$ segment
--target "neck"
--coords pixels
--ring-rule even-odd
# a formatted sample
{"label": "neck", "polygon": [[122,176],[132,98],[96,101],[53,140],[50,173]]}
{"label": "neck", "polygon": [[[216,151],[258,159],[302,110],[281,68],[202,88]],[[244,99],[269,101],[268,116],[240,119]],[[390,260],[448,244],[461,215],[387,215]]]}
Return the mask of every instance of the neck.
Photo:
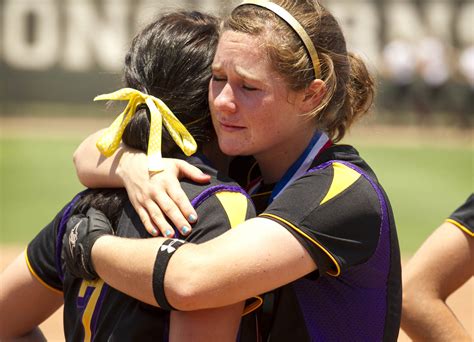
{"label": "neck", "polygon": [[228,176],[229,165],[231,158],[220,151],[217,141],[213,140],[214,141],[203,143],[202,146],[202,152],[205,156],[212,164],[213,167]]}
{"label": "neck", "polygon": [[294,162],[298,159],[310,142],[316,130],[309,130],[300,135],[292,141],[285,142],[282,146],[277,146],[272,150],[255,156],[259,166],[265,183],[269,184],[278,182],[284,175]]}

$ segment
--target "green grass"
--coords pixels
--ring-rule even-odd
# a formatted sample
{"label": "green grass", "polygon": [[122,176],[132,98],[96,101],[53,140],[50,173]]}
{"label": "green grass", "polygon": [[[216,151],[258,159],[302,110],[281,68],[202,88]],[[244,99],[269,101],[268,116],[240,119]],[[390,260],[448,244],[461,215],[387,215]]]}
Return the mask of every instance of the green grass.
{"label": "green grass", "polygon": [[76,179],[72,161],[72,155],[80,140],[76,139],[45,139],[4,138],[0,140],[0,243],[26,243],[41,229],[53,219],[56,214],[82,187]]}
{"label": "green grass", "polygon": [[437,227],[459,206],[463,203],[474,189],[473,176],[473,150],[468,148],[414,147],[390,147],[365,146],[359,148],[360,152],[376,172],[390,199],[395,216],[401,250],[406,253],[411,253],[415,251],[426,237]]}
{"label": "green grass", "polygon": [[[435,228],[458,206],[462,203],[473,190],[473,150],[468,148],[448,147],[437,147],[383,146],[362,144],[359,149],[362,155],[373,167],[391,200],[396,219],[401,247],[404,253],[412,253],[430,233]],[[76,137],[68,139],[48,139],[0,138],[0,243],[26,243],[45,225],[49,222],[65,203],[73,197],[82,187],[76,179],[72,163],[72,154],[80,139]]]}

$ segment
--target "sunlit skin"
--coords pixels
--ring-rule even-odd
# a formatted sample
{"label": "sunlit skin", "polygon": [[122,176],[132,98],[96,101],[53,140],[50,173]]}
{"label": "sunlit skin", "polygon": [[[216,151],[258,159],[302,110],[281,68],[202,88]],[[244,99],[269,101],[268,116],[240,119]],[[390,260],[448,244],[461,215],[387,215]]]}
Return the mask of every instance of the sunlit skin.
{"label": "sunlit skin", "polygon": [[217,134],[220,150],[229,155],[253,155],[258,161],[266,182],[274,182],[281,178],[286,170],[298,157],[308,144],[316,129],[315,124],[302,114],[309,110],[305,106],[305,90],[297,92],[288,90],[285,81],[272,69],[262,44],[262,38],[232,31],[225,31],[220,40],[212,67],[213,76],[210,84],[209,99],[213,123]]}

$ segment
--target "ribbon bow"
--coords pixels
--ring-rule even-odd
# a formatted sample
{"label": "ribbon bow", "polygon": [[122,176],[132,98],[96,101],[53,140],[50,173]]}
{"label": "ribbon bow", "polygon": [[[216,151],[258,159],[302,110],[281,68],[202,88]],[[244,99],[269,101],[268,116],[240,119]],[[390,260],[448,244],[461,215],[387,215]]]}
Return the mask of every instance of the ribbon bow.
{"label": "ribbon bow", "polygon": [[162,128],[163,123],[171,136],[176,143],[187,156],[192,155],[197,149],[197,145],[193,137],[163,101],[153,96],[145,94],[135,89],[129,88],[124,88],[112,93],[100,95],[94,98],[94,101],[105,100],[127,100],[129,101],[124,111],[119,115],[108,129],[103,134],[96,143],[97,148],[104,156],[109,157],[116,151],[120,144],[125,128],[135,113],[138,106],[142,104],[146,104],[150,111],[151,116],[150,125],[150,132],[147,155],[148,155],[148,167],[149,171],[162,171],[163,169],[161,150]]}

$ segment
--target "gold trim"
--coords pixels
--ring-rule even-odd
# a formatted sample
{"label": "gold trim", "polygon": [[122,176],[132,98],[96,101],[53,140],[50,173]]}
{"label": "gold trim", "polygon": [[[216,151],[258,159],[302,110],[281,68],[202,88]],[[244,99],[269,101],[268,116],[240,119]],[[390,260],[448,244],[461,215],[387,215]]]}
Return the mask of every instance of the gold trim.
{"label": "gold trim", "polygon": [[271,194],[271,191],[266,191],[268,192],[259,193],[250,195],[251,197],[252,198],[265,195]]}
{"label": "gold trim", "polygon": [[315,79],[321,78],[320,62],[318,54],[314,44],[309,36],[305,30],[299,22],[286,10],[282,7],[270,1],[262,0],[246,0],[236,7],[248,4],[259,6],[267,9],[273,12],[277,15],[289,25],[298,35],[305,46],[307,50],[312,62],[315,75]]}
{"label": "gold trim", "polygon": [[318,247],[325,253],[326,253],[333,262],[335,265],[337,270],[335,273],[328,271],[326,273],[332,276],[336,277],[340,275],[340,267],[335,258],[319,243],[301,230],[294,225],[282,218],[272,214],[265,213],[258,216],[262,217],[266,217],[265,216],[274,218],[286,224],[292,228],[312,242]]}
{"label": "gold trim", "polygon": [[50,290],[58,294],[63,295],[63,292],[51,286],[42,280],[37,274],[32,267],[29,261],[27,253],[27,252],[26,248],[24,253],[25,257],[25,260],[28,268],[30,272],[33,276],[35,278],[45,287]]}
{"label": "gold trim", "polygon": [[248,172],[247,179],[247,184],[250,184],[251,180],[250,178],[253,171],[258,164],[258,163],[256,160],[250,168]]}
{"label": "gold trim", "polygon": [[473,237],[474,235],[474,233],[469,230],[468,228],[456,221],[452,219],[446,219],[445,221],[450,223],[454,225],[470,236]]}
{"label": "gold trim", "polygon": [[244,308],[244,310],[242,314],[242,317],[249,314],[254,311],[261,307],[263,303],[263,299],[259,296],[255,296],[252,298],[256,300]]}

